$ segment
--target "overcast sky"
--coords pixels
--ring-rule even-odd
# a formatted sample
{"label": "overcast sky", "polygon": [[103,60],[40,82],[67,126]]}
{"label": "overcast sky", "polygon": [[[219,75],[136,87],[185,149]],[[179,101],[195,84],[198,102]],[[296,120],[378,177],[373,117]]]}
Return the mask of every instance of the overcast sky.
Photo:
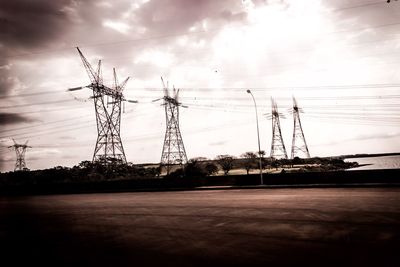
{"label": "overcast sky", "polygon": [[88,99],[91,92],[87,89],[75,92],[66,92],[68,88],[90,84],[75,47],[79,46],[93,66],[99,59],[103,59],[105,82],[110,84],[112,68],[116,66],[120,79],[131,76],[124,92],[126,98],[138,100],[138,104],[127,103],[122,119],[121,133],[127,160],[134,163],[159,162],[164,138],[165,118],[163,106],[150,100],[162,97],[161,76],[181,90],[181,102],[189,107],[180,111],[180,126],[188,158],[201,156],[212,158],[220,154],[240,155],[244,152],[258,150],[253,101],[245,90],[251,88],[258,105],[262,149],[269,155],[272,136],[271,122],[265,115],[271,110],[270,97],[275,97],[280,111],[287,118],[281,120],[283,138],[290,155],[293,120],[289,111],[293,95],[305,112],[301,114],[304,133],[312,156],[323,156],[358,153],[400,152],[400,68],[400,3],[372,0],[217,0],[84,1],[60,0],[0,0],[0,171],[14,170],[15,153],[6,147],[12,144],[11,137],[21,144],[27,140],[32,147],[26,154],[27,166],[32,169],[48,168],[59,165],[72,166],[83,160],[91,160],[97,135],[93,102]]}

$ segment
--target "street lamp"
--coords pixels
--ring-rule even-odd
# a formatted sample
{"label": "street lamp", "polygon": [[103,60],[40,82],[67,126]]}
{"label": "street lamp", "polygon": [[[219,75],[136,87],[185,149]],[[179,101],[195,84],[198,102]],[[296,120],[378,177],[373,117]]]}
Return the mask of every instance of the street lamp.
{"label": "street lamp", "polygon": [[248,92],[252,97],[254,103],[256,116],[257,134],[258,140],[259,158],[260,176],[261,181],[261,185],[263,185],[263,181],[262,164],[261,154],[260,141],[259,133],[258,116],[257,107],[255,99],[251,91],[249,90],[247,90],[247,94]]}

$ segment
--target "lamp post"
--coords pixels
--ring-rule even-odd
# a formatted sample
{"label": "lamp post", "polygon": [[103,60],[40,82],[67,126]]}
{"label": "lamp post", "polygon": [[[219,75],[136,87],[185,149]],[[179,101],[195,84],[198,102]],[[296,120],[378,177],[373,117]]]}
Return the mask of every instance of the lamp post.
{"label": "lamp post", "polygon": [[251,91],[249,90],[247,90],[247,94],[248,92],[251,96],[253,100],[255,108],[256,117],[257,133],[258,140],[259,158],[260,176],[261,185],[263,185],[263,181],[262,164],[261,154],[260,141],[259,133],[258,116],[257,107],[255,99]]}

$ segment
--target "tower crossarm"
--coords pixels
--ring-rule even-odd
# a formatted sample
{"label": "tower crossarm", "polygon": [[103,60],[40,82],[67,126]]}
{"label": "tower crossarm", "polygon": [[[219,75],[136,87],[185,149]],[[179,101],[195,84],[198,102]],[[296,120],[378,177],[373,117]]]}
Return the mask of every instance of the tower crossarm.
{"label": "tower crossarm", "polygon": [[98,85],[99,84],[93,84],[92,82],[92,84],[88,86],[91,90],[96,91],[100,94],[103,95],[112,97],[116,99],[126,100],[125,99],[123,95],[122,92],[118,92],[118,91],[112,88],[106,86],[102,84]]}
{"label": "tower crossarm", "polygon": [[91,65],[78,47],[76,47],[77,49],[84,66],[87,73],[92,83],[96,83],[96,84],[100,83],[100,81],[99,77],[100,71],[101,61],[99,61],[99,65],[98,70],[97,72],[94,71]]}

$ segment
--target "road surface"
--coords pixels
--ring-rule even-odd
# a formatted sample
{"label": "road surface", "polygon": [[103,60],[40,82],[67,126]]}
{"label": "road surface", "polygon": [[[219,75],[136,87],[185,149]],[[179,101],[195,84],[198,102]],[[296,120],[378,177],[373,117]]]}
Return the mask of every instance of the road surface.
{"label": "road surface", "polygon": [[17,197],[0,197],[0,266],[40,266],[44,264],[54,266],[259,266],[400,266],[399,250],[400,246],[400,188],[322,188],[316,189],[264,189],[121,193]]}

